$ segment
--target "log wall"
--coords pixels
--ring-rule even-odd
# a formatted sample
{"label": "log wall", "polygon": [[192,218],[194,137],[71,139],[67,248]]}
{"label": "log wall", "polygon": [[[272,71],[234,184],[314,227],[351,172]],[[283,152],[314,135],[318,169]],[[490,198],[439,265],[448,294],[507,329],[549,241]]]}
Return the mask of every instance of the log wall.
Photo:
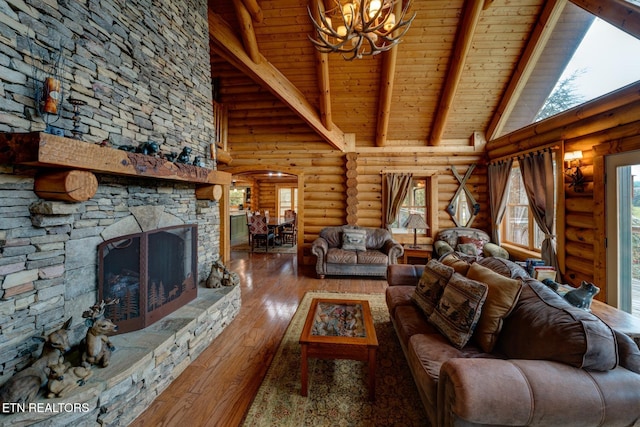
{"label": "log wall", "polygon": [[[348,182],[353,166],[347,158],[354,154],[328,149],[314,149],[300,149],[305,145],[279,143],[277,150],[261,151],[249,150],[254,144],[230,143],[234,167],[220,168],[231,172],[251,168],[258,170],[270,170],[295,169],[304,174],[304,200],[298,201],[304,205],[304,221],[300,226],[303,231],[303,241],[304,263],[311,263],[315,261],[310,253],[310,246],[324,227],[346,225],[349,211],[347,200],[355,197],[357,201],[357,225],[371,227],[382,227],[382,171],[402,170],[436,176],[438,185],[435,196],[438,226],[429,232],[432,237],[439,229],[455,226],[445,209],[451,200],[458,186],[458,182],[450,171],[453,164],[462,175],[472,162],[478,164],[467,185],[482,207],[481,213],[476,218],[472,226],[489,231],[488,197],[484,153],[476,150],[472,147],[455,147],[461,154],[452,154],[452,148],[436,147],[408,147],[401,152],[382,149],[362,148],[354,150],[357,154],[357,191],[349,190]],[[263,181],[254,187],[259,197],[259,208],[275,211],[275,184]],[[412,235],[397,235],[397,239],[402,242],[412,242]],[[426,237],[421,242],[431,242],[432,238]]]}
{"label": "log wall", "polygon": [[584,192],[576,192],[570,185],[570,179],[565,175],[557,211],[558,256],[564,281],[576,286],[583,280],[593,282],[602,289],[596,298],[606,302],[607,289],[606,276],[604,183],[604,157],[608,154],[624,152],[640,149],[640,145],[628,142],[633,137],[640,134],[640,84],[634,84],[606,97],[600,98],[580,108],[576,108],[488,143],[486,147],[490,159],[514,155],[553,143],[559,143],[558,159],[563,158],[563,152],[582,150],[581,170],[585,179]]}

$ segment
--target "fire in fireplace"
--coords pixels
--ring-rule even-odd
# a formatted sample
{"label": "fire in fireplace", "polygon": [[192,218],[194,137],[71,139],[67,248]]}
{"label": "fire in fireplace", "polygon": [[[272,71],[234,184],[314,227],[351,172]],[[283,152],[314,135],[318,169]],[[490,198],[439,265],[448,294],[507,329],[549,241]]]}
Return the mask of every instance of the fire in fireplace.
{"label": "fire in fireplace", "polygon": [[118,332],[122,333],[142,329],[174,311],[197,296],[197,225],[187,224],[148,231],[115,238],[99,244],[99,300],[119,299],[119,303],[108,306],[104,315],[118,325]]}

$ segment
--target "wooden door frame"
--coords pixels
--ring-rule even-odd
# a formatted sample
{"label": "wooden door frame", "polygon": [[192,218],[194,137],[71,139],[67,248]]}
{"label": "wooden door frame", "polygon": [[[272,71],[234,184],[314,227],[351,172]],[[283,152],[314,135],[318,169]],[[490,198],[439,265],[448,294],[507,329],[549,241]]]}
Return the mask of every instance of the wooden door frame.
{"label": "wooden door frame", "polygon": [[[225,168],[224,171],[234,175],[244,174],[252,172],[269,171],[275,171],[297,176],[298,200],[298,205],[297,218],[298,222],[297,245],[297,257],[299,265],[303,264],[304,225],[304,170],[299,168],[285,167],[281,165],[256,163],[257,164]],[[230,258],[230,243],[225,250],[229,253],[225,255]]]}

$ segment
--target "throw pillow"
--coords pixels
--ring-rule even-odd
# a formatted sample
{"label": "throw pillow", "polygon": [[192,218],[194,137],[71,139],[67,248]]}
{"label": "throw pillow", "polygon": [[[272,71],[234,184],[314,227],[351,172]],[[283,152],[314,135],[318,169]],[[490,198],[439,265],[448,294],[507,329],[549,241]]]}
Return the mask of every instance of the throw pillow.
{"label": "throw pillow", "polygon": [[456,347],[460,349],[466,345],[473,333],[481,314],[482,307],[487,295],[487,284],[466,278],[458,273],[454,273],[447,284],[437,306],[429,318],[430,322]]}
{"label": "throw pillow", "polygon": [[443,264],[454,268],[455,271],[461,274],[466,276],[467,273],[471,264],[467,261],[461,258],[458,253],[452,252],[448,253],[442,258],[440,260]]}
{"label": "throw pillow", "polygon": [[476,253],[473,255],[483,255],[484,242],[482,240],[466,236],[461,236],[458,241],[459,244],[467,244],[471,243],[475,245],[476,247]]}
{"label": "throw pillow", "polygon": [[488,291],[486,300],[483,306],[480,318],[474,335],[474,339],[485,352],[490,353],[493,349],[502,328],[504,319],[511,313],[515,306],[521,293],[522,285],[521,281],[506,277],[489,269],[477,263],[475,263],[470,266],[467,276],[469,278],[484,283],[488,286]]}
{"label": "throw pillow", "polygon": [[615,335],[611,328],[591,313],[571,305],[553,291],[537,280],[527,279],[524,284],[521,295],[515,308],[504,324],[496,347],[508,358],[542,360],[552,360],[588,370],[604,371],[614,369],[618,363],[618,356]]}
{"label": "throw pillow", "polygon": [[411,298],[424,313],[427,317],[431,315],[440,298],[447,283],[454,272],[453,268],[445,265],[436,260],[430,260],[425,267],[422,275],[411,297]]}
{"label": "throw pillow", "polygon": [[456,248],[456,250],[464,254],[468,255],[477,256],[478,254],[476,245],[472,243],[466,243],[462,244],[458,244]]}
{"label": "throw pillow", "polygon": [[366,251],[366,230],[354,229],[345,230],[343,232],[343,237],[342,248],[343,250],[362,251]]}

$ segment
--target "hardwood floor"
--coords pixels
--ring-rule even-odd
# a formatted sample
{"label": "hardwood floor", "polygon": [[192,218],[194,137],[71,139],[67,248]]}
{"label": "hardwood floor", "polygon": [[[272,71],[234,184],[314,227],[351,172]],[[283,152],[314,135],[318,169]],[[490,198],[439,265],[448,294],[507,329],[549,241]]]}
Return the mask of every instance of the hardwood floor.
{"label": "hardwood floor", "polygon": [[241,276],[242,305],[238,316],[208,348],[130,425],[138,427],[157,426],[236,426],[241,423],[264,377],[287,327],[303,295],[308,291],[317,290],[370,293],[383,293],[387,285],[384,279],[334,278],[316,279],[313,266],[298,267],[295,255],[287,254],[232,252],[232,259],[227,267]]}

